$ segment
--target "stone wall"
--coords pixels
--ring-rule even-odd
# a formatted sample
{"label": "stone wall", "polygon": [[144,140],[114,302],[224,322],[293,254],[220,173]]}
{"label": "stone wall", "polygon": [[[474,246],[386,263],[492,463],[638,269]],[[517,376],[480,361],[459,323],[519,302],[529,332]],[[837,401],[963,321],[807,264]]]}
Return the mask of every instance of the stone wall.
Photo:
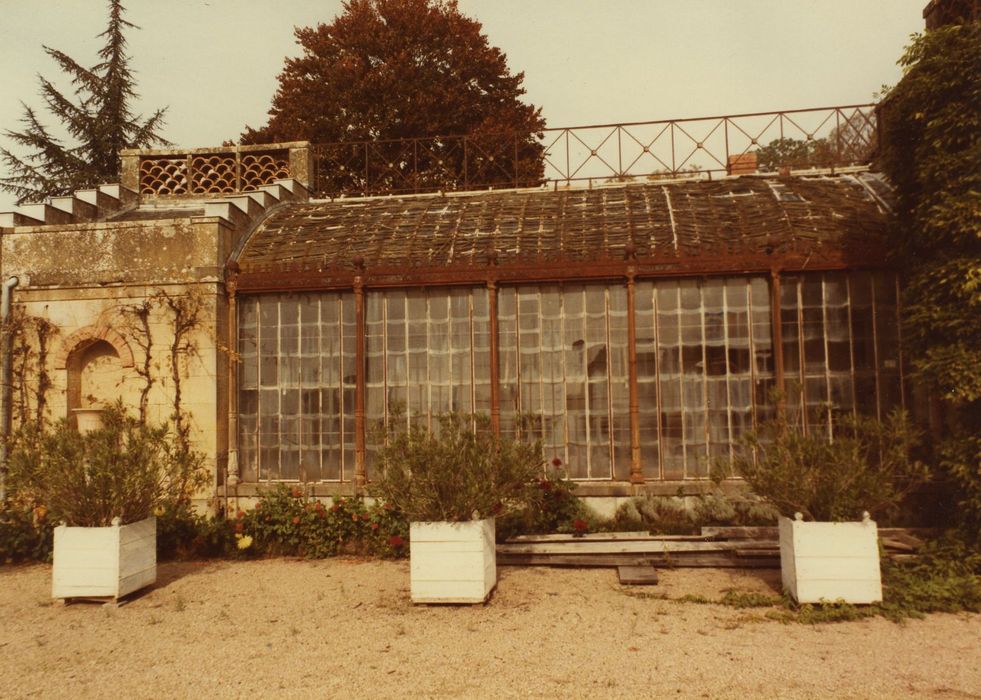
{"label": "stone wall", "polygon": [[[110,404],[118,398],[135,414],[142,409],[149,423],[172,422],[175,395],[174,364],[175,309],[197,308],[199,318],[188,330],[177,356],[182,396],[181,407],[190,417],[190,434],[194,448],[204,453],[212,477],[199,499],[203,504],[215,495],[227,452],[227,395],[226,306],[221,270],[233,242],[232,230],[217,218],[200,217],[155,221],[107,222],[61,226],[22,227],[4,232],[2,243],[2,278],[17,275],[21,282],[14,292],[14,308],[24,322],[18,339],[21,362],[15,381],[15,416],[35,416],[41,390],[48,420],[75,419],[76,409]],[[44,363],[39,356],[38,318],[48,330]],[[45,389],[38,378],[46,374],[48,385]]]}

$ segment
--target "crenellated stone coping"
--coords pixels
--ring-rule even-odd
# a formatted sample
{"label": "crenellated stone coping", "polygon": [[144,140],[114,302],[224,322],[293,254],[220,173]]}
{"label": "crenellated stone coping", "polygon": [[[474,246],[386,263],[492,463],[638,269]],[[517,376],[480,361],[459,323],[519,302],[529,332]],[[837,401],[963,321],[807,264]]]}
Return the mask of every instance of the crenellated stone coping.
{"label": "crenellated stone coping", "polygon": [[[78,190],[73,195],[50,198],[46,203],[21,206],[18,211],[0,213],[0,229],[24,226],[67,225],[103,220],[126,206],[136,204],[139,199],[137,193],[117,184],[100,186],[94,189]],[[282,202],[293,201],[308,201],[309,193],[305,185],[295,179],[279,179],[273,183],[260,186],[258,190],[229,195],[204,202],[205,217],[219,217],[236,228],[263,215],[272,207]]]}
{"label": "crenellated stone coping", "polygon": [[16,211],[0,213],[0,227],[63,225],[96,221],[107,217],[125,206],[133,204],[137,201],[137,193],[118,184],[101,185],[96,188],[75,191],[73,195],[53,197],[44,203],[23,205]]}
{"label": "crenellated stone coping", "polygon": [[223,198],[205,202],[205,210],[204,217],[220,217],[234,227],[239,227],[262,216],[271,208],[282,202],[297,201],[307,201],[310,193],[303,184],[293,179],[280,179],[271,184],[260,186],[258,190],[244,193],[229,195]]}

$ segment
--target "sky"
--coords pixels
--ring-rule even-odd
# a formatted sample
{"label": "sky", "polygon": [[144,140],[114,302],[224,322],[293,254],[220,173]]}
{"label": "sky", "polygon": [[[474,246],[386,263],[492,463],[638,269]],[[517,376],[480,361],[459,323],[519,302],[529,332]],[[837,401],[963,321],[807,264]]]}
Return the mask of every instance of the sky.
{"label": "sky", "polygon": [[[524,71],[525,100],[540,107],[549,127],[668,119],[866,103],[885,85],[894,85],[902,75],[897,63],[912,34],[922,30],[924,0],[532,0],[458,0],[463,13],[481,22],[491,44],[503,49],[512,72]],[[340,0],[126,0],[127,18],[141,28],[126,35],[140,95],[136,110],[145,114],[168,105],[164,136],[178,147],[216,146],[239,135],[245,125],[263,125],[285,56],[298,54],[292,29],[329,21],[342,10]],[[0,131],[18,128],[22,102],[39,107],[38,74],[68,90],[55,63],[43,53],[42,45],[60,49],[84,65],[94,65],[102,40],[95,37],[105,28],[107,3],[102,0],[0,0]],[[0,212],[13,209],[13,198],[0,192]]]}

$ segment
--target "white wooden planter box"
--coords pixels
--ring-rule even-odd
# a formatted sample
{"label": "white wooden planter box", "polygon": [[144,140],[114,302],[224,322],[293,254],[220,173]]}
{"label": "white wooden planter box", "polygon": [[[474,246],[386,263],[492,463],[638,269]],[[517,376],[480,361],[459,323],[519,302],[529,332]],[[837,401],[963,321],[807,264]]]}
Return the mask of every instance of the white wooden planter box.
{"label": "white wooden planter box", "polygon": [[135,523],[105,527],[72,527],[61,525],[54,529],[52,597],[56,599],[81,598],[119,598],[156,582],[156,519],[151,517]]}
{"label": "white wooden planter box", "polygon": [[779,538],[783,586],[798,603],[834,602],[840,600],[855,604],[867,604],[882,601],[881,577],[876,522],[866,518],[861,522],[808,522],[781,517],[779,521]]}
{"label": "white wooden planter box", "polygon": [[482,603],[487,599],[496,583],[495,519],[488,519],[458,523],[450,522],[414,522],[410,524],[410,548],[411,598],[414,603]]}

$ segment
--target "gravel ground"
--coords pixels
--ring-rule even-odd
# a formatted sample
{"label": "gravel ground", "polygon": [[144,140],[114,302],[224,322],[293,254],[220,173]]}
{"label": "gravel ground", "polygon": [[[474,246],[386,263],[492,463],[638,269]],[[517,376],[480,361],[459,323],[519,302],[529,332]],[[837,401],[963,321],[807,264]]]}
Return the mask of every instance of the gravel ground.
{"label": "gravel ground", "polygon": [[779,572],[694,569],[661,572],[661,583],[654,587],[620,587],[614,570],[502,568],[497,589],[487,605],[460,607],[413,606],[408,599],[408,563],[340,558],[322,561],[193,562],[161,564],[157,585],[116,609],[94,604],[51,605],[49,566],[0,567],[0,698],[53,697],[93,698],[274,697],[590,697],[825,698],[981,698],[981,615],[937,615],[899,625],[880,619],[819,626],[784,624],[764,618],[765,612],[661,599],[689,594],[716,598],[728,589],[773,593],[779,585]]}

